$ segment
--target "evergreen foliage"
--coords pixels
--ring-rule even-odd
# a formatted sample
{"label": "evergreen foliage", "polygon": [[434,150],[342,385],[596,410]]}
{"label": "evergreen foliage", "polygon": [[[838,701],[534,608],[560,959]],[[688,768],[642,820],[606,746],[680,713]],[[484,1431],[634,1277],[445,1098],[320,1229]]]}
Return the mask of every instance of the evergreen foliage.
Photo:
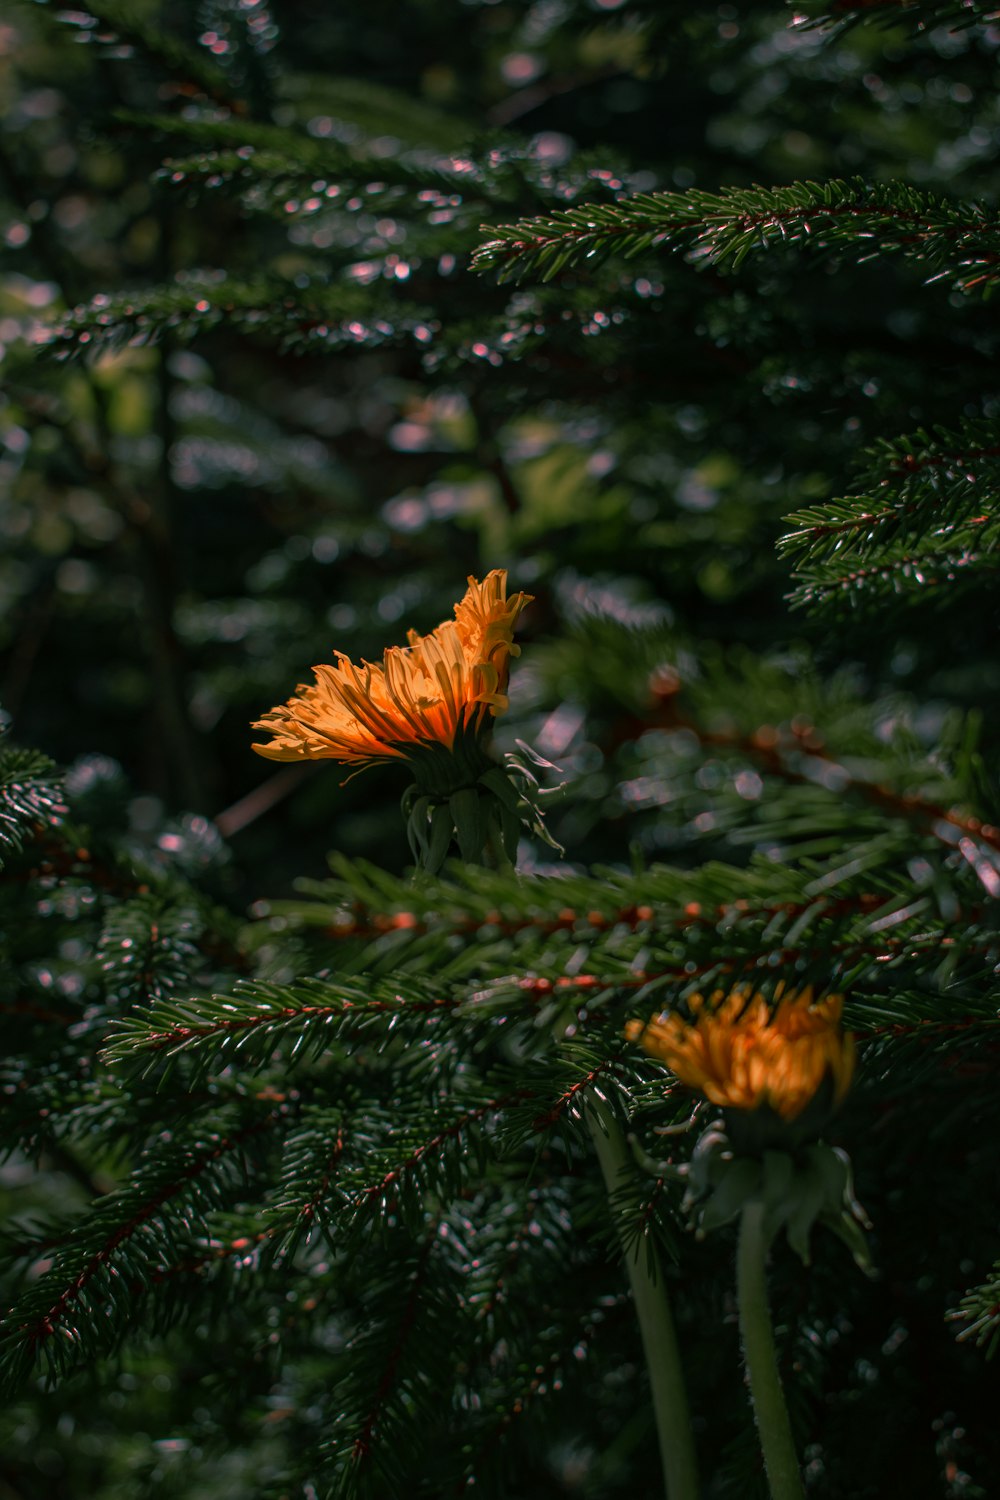
{"label": "evergreen foliage", "polygon": [[[996,10],[962,0],[801,7],[549,4],[439,5],[100,4],[15,7],[16,61],[4,60],[0,168],[10,223],[0,265],[0,339],[4,344],[3,694],[17,737],[0,741],[0,887],[3,1174],[0,1490],[20,1500],[517,1496],[656,1493],[657,1441],[623,1250],[671,1290],[707,1500],[767,1494],[739,1367],[730,1230],[695,1239],[672,1171],[691,1159],[692,1097],[624,1036],[626,1023],[738,986],[840,993],[861,1054],[855,1087],[827,1134],[852,1157],[878,1279],[866,1280],[831,1234],[813,1229],[808,1270],[782,1240],[769,1266],[779,1355],[809,1494],[823,1500],[990,1495],[1000,1475],[992,1354],[1000,1336],[996,1175],[1000,838],[995,582],[1000,484],[997,387]],[[561,859],[534,829],[514,871],[453,858],[434,874],[408,869],[398,775],[255,763],[248,725],[336,648],[362,659],[446,616],[466,574],[500,567],[533,594],[495,759],[533,764]],[[636,1139],[628,1169],[609,1196],[594,1160],[594,1109]]]}
{"label": "evergreen foliage", "polygon": [[619,204],[596,207],[590,205],[500,228],[478,252],[473,264],[508,277],[534,275],[548,280],[568,266],[599,259],[614,252],[630,258],[659,245],[669,248],[691,236],[691,256],[697,265],[738,267],[755,250],[786,243],[826,252],[843,245],[863,262],[899,249],[933,271],[933,279],[952,279],[961,291],[993,286],[997,246],[995,217],[982,207],[942,201],[898,183],[868,185],[859,180],[853,182],[799,183],[782,189],[731,189],[719,194],[696,192],[641,195]]}

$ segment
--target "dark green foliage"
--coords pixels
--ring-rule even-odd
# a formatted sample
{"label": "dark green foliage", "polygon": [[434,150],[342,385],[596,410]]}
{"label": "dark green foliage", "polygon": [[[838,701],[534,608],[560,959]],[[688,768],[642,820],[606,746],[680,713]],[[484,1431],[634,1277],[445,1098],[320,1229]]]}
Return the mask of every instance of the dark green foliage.
{"label": "dark green foliage", "polygon": [[[564,1363],[607,1288],[610,1225],[590,1174],[580,1106],[591,1088],[630,1113],[633,1128],[652,1145],[652,1127],[681,1119],[689,1106],[664,1095],[657,1066],[627,1053],[620,1039],[623,1020],[738,975],[764,972],[845,986],[865,1059],[854,1109],[861,1171],[872,1175],[863,1146],[866,1112],[932,1092],[946,1111],[965,1059],[989,1044],[991,1008],[978,954],[996,944],[993,930],[957,918],[983,901],[975,868],[946,858],[922,900],[903,877],[894,891],[884,847],[876,882],[841,850],[832,859],[789,862],[779,884],[765,866],[537,880],[478,872],[415,884],[347,864],[311,897],[260,917],[276,933],[301,935],[297,968],[331,974],[324,980],[242,985],[212,1001],[147,1000],[113,1031],[108,1061],[138,1065],[139,1097],[178,1121],[168,1145],[153,1136],[127,1181],[66,1237],[47,1272],[28,1287],[12,1311],[7,1377],[17,1376],[35,1345],[49,1359],[48,1326],[71,1314],[75,1338],[51,1344],[62,1371],[127,1335],[205,1316],[206,1302],[182,1294],[192,1278],[223,1305],[240,1250],[253,1257],[239,1275],[243,1305],[280,1306],[292,1266],[330,1312],[310,1325],[315,1345],[288,1400],[323,1412],[323,1482],[331,1494],[377,1494],[404,1481],[418,1453],[428,1495],[443,1492],[506,1425],[509,1394],[495,1351],[548,1348],[540,1392],[589,1374],[588,1359]],[[710,1248],[678,1242],[677,1190],[636,1173],[613,1200],[630,1242],[639,1234],[693,1273]],[[900,871],[922,857],[931,871],[937,838],[915,803],[898,831]],[[531,1317],[546,1265],[574,1288],[572,1302],[551,1312],[559,1332]],[[512,1235],[528,1281],[523,1305],[507,1301]],[[452,1414],[440,1402],[460,1370],[464,1397]],[[845,1271],[828,1246],[818,1251],[841,1285]],[[135,899],[123,902],[118,920],[127,925]],[[516,977],[497,978],[502,954]]]}
{"label": "dark green foliage", "polygon": [[963,1324],[959,1338],[973,1340],[978,1347],[985,1347],[988,1355],[994,1355],[1000,1338],[1000,1267],[994,1266],[994,1273],[981,1285],[968,1292],[959,1305],[949,1316]]}
{"label": "dark green foliage", "polygon": [[[0,1492],[25,1500],[441,1500],[467,1493],[503,1500],[656,1493],[656,1435],[620,1245],[655,1263],[672,1290],[708,1500],[766,1495],[740,1369],[729,1230],[694,1239],[671,1171],[691,1158],[693,1098],[623,1035],[625,1023],[736,986],[840,992],[860,1049],[857,1081],[829,1136],[851,1152],[879,1279],[869,1284],[834,1237],[814,1229],[809,1272],[782,1241],[770,1266],[779,1355],[815,1500],[987,1496],[1000,1476],[991,1355],[996,1345],[1000,831],[996,634],[998,435],[996,12],[976,2],[759,6],[589,3],[143,4],[14,7],[2,51],[0,339],[3,343],[0,688],[19,740],[0,744],[0,1098],[3,1104]],[[397,772],[264,765],[248,726],[336,649],[365,659],[448,616],[466,577],[500,565],[533,596],[493,757],[533,765],[557,850],[525,837],[516,872],[448,862],[435,876],[410,871]],[[584,1115],[595,1099],[636,1139],[636,1156],[608,1201]]]}
{"label": "dark green foliage", "polygon": [[[477,269],[496,272],[503,278],[550,280],[564,271],[614,255],[632,259],[683,246],[693,266],[737,269],[756,251],[786,245],[827,255],[840,251],[866,262],[897,251],[920,262],[930,281],[946,280],[959,291],[990,291],[999,259],[995,213],[982,205],[948,203],[897,183],[871,185],[855,182],[799,183],[771,190],[735,188],[716,195],[698,191],[638,196],[613,205],[592,205],[500,227],[472,258]],[[789,518],[801,528],[784,538],[784,548],[808,558],[792,602],[811,606],[878,605],[889,595],[925,599],[938,593],[960,599],[968,587],[988,585],[997,572],[998,521],[977,504],[976,477],[988,492],[997,451],[995,423],[967,422],[961,433],[884,443],[877,482],[895,493],[826,502]]]}
{"label": "dark green foliage", "polygon": [[244,283],[229,288],[223,275],[200,279],[185,278],[181,284],[115,298],[100,298],[96,303],[72,311],[51,333],[55,351],[99,353],[158,341],[166,336],[186,343],[222,324],[268,343],[278,340],[282,349],[306,350],[311,345],[378,347],[389,341],[429,334],[426,324],[428,313],[386,297],[382,311],[392,317],[380,316],[371,294],[350,288],[292,291],[282,286]]}
{"label": "dark green foliage", "polygon": [[0,740],[0,869],[4,855],[20,851],[39,829],[58,823],[65,810],[62,800],[62,791],[53,761],[38,752],[17,749]]}
{"label": "dark green foliage", "polygon": [[612,205],[589,205],[554,215],[501,226],[473,258],[478,270],[499,272],[502,277],[550,279],[564,269],[617,254],[631,259],[660,246],[666,250],[689,245],[689,257],[696,266],[730,266],[735,270],[756,250],[787,244],[828,254],[837,247],[865,262],[897,250],[919,261],[933,280],[943,279],[961,290],[988,289],[994,284],[1000,226],[995,214],[982,206],[942,200],[899,183],[870,184],[861,181],[800,182],[783,189],[742,188],[711,194],[697,191],[643,195]]}
{"label": "dark green foliage", "polygon": [[167,73],[196,86],[199,92],[214,102],[243,112],[238,96],[231,91],[226,71],[215,65],[205,51],[183,43],[175,33],[157,23],[150,14],[150,6],[125,4],[117,0],[100,0],[79,10],[62,12],[59,18],[65,25],[79,29],[78,40],[101,49],[113,58],[129,57],[135,49],[146,60]]}
{"label": "dark green foliage", "polygon": [[937,595],[936,603],[962,598],[966,587],[988,578],[996,569],[997,526],[988,509],[1000,455],[994,423],[968,420],[958,432],[919,433],[873,449],[862,477],[866,492],[814,506],[788,518],[797,529],[782,538],[781,547],[796,560],[801,580],[794,601],[814,606],[885,601],[887,582],[902,599],[921,600]]}
{"label": "dark green foliage", "polygon": [[[484,167],[470,163],[460,170],[447,155],[427,144],[405,154],[372,153],[368,139],[346,131],[347,140],[317,140],[305,132],[232,117],[204,121],[176,115],[147,116],[123,109],[114,113],[114,121],[126,128],[141,126],[161,140],[165,148],[175,142],[199,148],[196,155],[185,158],[169,157],[161,170],[162,180],[175,186],[212,177],[211,187],[228,187],[242,194],[257,182],[269,182],[288,191],[297,186],[305,196],[325,191],[332,181],[337,186],[333,198],[345,191],[384,193],[388,185],[465,192],[485,177]],[[427,138],[426,119],[409,117],[408,123],[422,141]],[[335,94],[344,89],[344,81],[332,85]],[[326,179],[321,188],[311,186],[317,178]]]}
{"label": "dark green foliage", "polygon": [[806,0],[805,8],[799,12],[798,21],[808,27],[818,26],[848,28],[861,23],[873,21],[884,28],[903,24],[917,33],[933,26],[945,26],[955,31],[983,24],[996,19],[996,7],[987,0],[836,0],[831,4],[813,4]]}

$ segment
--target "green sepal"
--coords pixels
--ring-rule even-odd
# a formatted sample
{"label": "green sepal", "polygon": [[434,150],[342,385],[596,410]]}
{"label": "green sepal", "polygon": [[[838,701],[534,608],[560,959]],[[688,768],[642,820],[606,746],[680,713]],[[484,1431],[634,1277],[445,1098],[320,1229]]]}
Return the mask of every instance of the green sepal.
{"label": "green sepal", "polygon": [[522,829],[531,826],[524,815],[531,812],[531,807],[504,773],[495,767],[480,775],[479,782],[490,793],[489,806],[499,832],[504,853],[511,862],[515,862]]}
{"label": "green sepal", "polygon": [[440,802],[434,808],[431,818],[425,869],[431,874],[436,874],[444,864],[454,834],[454,824],[449,805]]}
{"label": "green sepal", "polygon": [[644,1150],[637,1136],[633,1133],[628,1133],[626,1140],[634,1159],[641,1170],[656,1178],[672,1181],[687,1181],[690,1168],[685,1164],[675,1164],[665,1161],[657,1161]]}
{"label": "green sepal", "polygon": [[688,1182],[682,1206],[700,1237],[735,1220],[749,1201],[757,1198],[765,1209],[764,1229],[769,1243],[783,1227],[790,1245],[806,1266],[810,1264],[810,1235],[816,1223],[831,1230],[847,1246],[860,1269],[868,1275],[875,1275],[863,1230],[872,1226],[854,1194],[851,1161],[844,1150],[818,1142],[795,1150],[764,1150],[762,1154],[745,1155],[734,1153],[729,1135],[716,1123],[704,1131],[696,1142],[689,1166],[673,1168],[653,1160],[633,1141],[632,1152],[642,1169],[660,1177]]}
{"label": "green sepal", "polygon": [[750,1158],[732,1158],[713,1193],[698,1215],[698,1232],[703,1234],[726,1225],[738,1217],[748,1200],[758,1194],[762,1180],[762,1167],[760,1161]]}
{"label": "green sepal", "polygon": [[689,1197],[691,1202],[704,1199],[720,1181],[728,1163],[733,1159],[733,1152],[726,1134],[715,1125],[702,1132],[696,1141],[691,1160]]}
{"label": "green sepal", "polygon": [[519,750],[531,760],[533,764],[543,769],[559,772],[560,768],[556,766],[542,756],[525,741],[518,738],[515,743]]}
{"label": "green sepal", "polygon": [[415,864],[426,865],[429,847],[428,835],[430,816],[431,800],[427,795],[409,798],[409,813],[406,826],[408,842]]}
{"label": "green sepal", "polygon": [[811,1265],[810,1239],[811,1231],[818,1219],[822,1221],[825,1196],[823,1185],[816,1173],[808,1173],[800,1184],[796,1200],[787,1217],[785,1231],[789,1243],[804,1265]]}
{"label": "green sepal", "polygon": [[519,818],[523,799],[515,787],[499,768],[492,767],[479,776],[479,782],[489,790],[503,806],[507,808]]}
{"label": "green sepal", "polygon": [[473,788],[463,788],[451,794],[448,805],[462,858],[468,863],[482,863],[486,841],[486,821],[478,792]]}
{"label": "green sepal", "polygon": [[852,1164],[846,1152],[840,1148],[819,1144],[809,1149],[813,1164],[824,1185],[824,1203],[816,1220],[835,1233],[847,1247],[859,1268],[867,1275],[873,1277],[877,1274],[872,1262],[868,1244],[862,1230],[872,1228],[864,1209],[855,1196]]}
{"label": "green sepal", "polygon": [[[545,796],[553,795],[564,789],[564,783],[557,787],[542,788],[524,759],[515,752],[505,752],[504,760],[508,775],[494,767],[481,778],[485,781],[487,774],[491,779],[485,782],[495,794],[516,813],[523,826],[561,855],[565,852],[563,848],[547,829],[538,801]],[[558,769],[520,741],[516,742],[536,765],[554,770]],[[500,787],[501,782],[505,783],[504,791]],[[510,778],[517,778],[518,786]]]}
{"label": "green sepal", "polygon": [[511,812],[505,805],[497,803],[497,807],[503,847],[508,858],[513,864],[516,860],[522,827],[521,819],[516,812]]}
{"label": "green sepal", "polygon": [[818,1145],[811,1148],[808,1154],[822,1176],[828,1202],[844,1203],[854,1217],[866,1228],[871,1227],[864,1210],[855,1196],[852,1165],[846,1152],[840,1148]]}
{"label": "green sepal", "polygon": [[824,1212],[819,1217],[818,1222],[833,1232],[848,1249],[859,1268],[867,1277],[874,1278],[878,1276],[878,1272],[873,1263],[867,1241],[861,1227],[855,1218],[849,1213],[843,1211],[836,1214]]}
{"label": "green sepal", "polygon": [[765,1231],[771,1239],[788,1219],[796,1200],[793,1190],[795,1175],[795,1164],[791,1156],[782,1151],[766,1150],[762,1156],[762,1183],[760,1196],[765,1208]]}

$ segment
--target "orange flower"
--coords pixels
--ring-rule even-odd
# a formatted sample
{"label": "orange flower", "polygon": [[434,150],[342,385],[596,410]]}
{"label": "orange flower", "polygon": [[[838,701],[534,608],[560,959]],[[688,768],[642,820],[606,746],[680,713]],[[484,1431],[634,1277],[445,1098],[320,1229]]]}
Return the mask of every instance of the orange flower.
{"label": "orange flower", "polygon": [[829,1075],[834,1086],[833,1104],[839,1104],[851,1083],[855,1054],[853,1037],[841,1031],[842,996],[832,995],[814,1003],[812,988],[784,993],[780,985],[773,1006],[748,987],[739,987],[727,995],[719,990],[707,1000],[697,994],[687,1002],[695,1017],[692,1023],[673,1013],[627,1024],[627,1039],[640,1042],[647,1052],[663,1060],[682,1082],[695,1089],[716,1105],[749,1112],[766,1105],[788,1123],[802,1114]]}
{"label": "orange flower", "polygon": [[288,702],[271,710],[252,726],[274,736],[270,743],[252,745],[257,754],[278,761],[327,758],[363,767],[380,760],[405,759],[419,747],[442,745],[449,749],[466,730],[478,731],[486,716],[505,712],[510,657],[520,653],[512,638],[515,621],[532,597],[520,592],[508,601],[506,570],[492,570],[481,584],[470,576],[465,596],[455,607],[455,620],[442,623],[425,638],[410,630],[406,647],[387,647],[381,665],[363,662],[358,666],[342,653],[335,653],[336,663],[315,666],[315,684],[300,684]]}

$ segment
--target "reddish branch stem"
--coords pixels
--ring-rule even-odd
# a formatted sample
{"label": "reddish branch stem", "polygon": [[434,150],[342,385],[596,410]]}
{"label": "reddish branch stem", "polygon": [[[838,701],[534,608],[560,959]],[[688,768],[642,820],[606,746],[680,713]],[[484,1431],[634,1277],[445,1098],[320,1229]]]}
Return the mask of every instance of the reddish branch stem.
{"label": "reddish branch stem", "polygon": [[430,1153],[450,1139],[458,1137],[472,1124],[515,1103],[534,1097],[533,1091],[521,1090],[490,1101],[461,1116],[440,1132],[417,1148],[396,1168],[384,1175],[380,1181],[361,1191],[353,1201],[353,1207],[360,1208],[375,1198],[382,1196],[402,1175],[416,1166]]}
{"label": "reddish branch stem", "polygon": [[342,1129],[338,1129],[332,1153],[320,1185],[314,1194],[300,1210],[301,1217],[312,1220],[319,1206],[324,1201],[332,1177],[343,1155],[345,1144],[345,1137]]}
{"label": "reddish branch stem", "polygon": [[411,1288],[399,1327],[398,1334],[377,1389],[373,1405],[353,1445],[352,1458],[357,1463],[362,1463],[370,1457],[375,1427],[386,1400],[395,1382],[399,1365],[416,1319],[420,1296],[426,1277],[428,1261],[435,1242],[439,1221],[435,1221],[428,1230],[418,1262],[411,1278]]}
{"label": "reddish branch stem", "polygon": [[825,591],[837,590],[875,576],[887,577],[899,573],[907,567],[918,567],[924,575],[922,584],[934,586],[941,581],[937,576],[926,576],[928,567],[957,568],[977,565],[985,572],[1000,572],[1000,565],[992,563],[985,564],[985,555],[968,552],[956,554],[945,552],[910,555],[883,563],[846,572],[821,584]]}
{"label": "reddish branch stem", "polygon": [[563,1093],[549,1109],[536,1117],[532,1123],[534,1130],[538,1131],[548,1128],[555,1123],[579,1095],[593,1084],[597,1078],[610,1071],[621,1061],[622,1053],[616,1052],[613,1056],[605,1059]]}
{"label": "reddish branch stem", "polygon": [[[547,1379],[557,1371],[565,1358],[563,1351],[555,1350],[542,1365],[536,1366],[533,1378],[507,1412],[503,1414],[473,1457],[466,1471],[466,1476],[457,1484],[455,1496],[465,1495],[482,1460],[502,1439],[504,1434],[516,1418],[524,1412],[535,1397],[544,1391]],[[589,1318],[576,1338],[573,1347],[573,1353],[576,1358],[584,1358],[594,1337],[595,1327]]]}
{"label": "reddish branch stem", "polygon": [[[78,880],[86,882],[107,894],[124,899],[134,896],[149,894],[153,888],[149,883],[130,872],[121,871],[97,859],[88,848],[61,842],[58,836],[45,829],[39,835],[37,851],[41,858],[26,869],[7,870],[0,874],[0,884],[22,882],[31,879]],[[226,939],[209,931],[195,941],[195,946],[208,958],[240,972],[248,972],[251,966],[249,959]]]}
{"label": "reddish branch stem", "polygon": [[[839,535],[875,524],[892,521],[920,510],[920,501],[911,501],[899,506],[876,512],[867,512],[841,521],[820,523],[802,528],[794,534],[797,538],[807,536],[816,539],[831,535]],[[994,518],[986,513],[978,516],[964,518],[953,523],[953,528],[987,524]]]}
{"label": "reddish branch stem", "polygon": [[514,1237],[509,1243],[506,1255],[498,1271],[491,1294],[485,1303],[478,1310],[477,1317],[483,1321],[492,1314],[505,1296],[506,1281],[515,1266],[524,1245],[530,1237],[531,1227],[535,1219],[538,1192],[536,1188],[528,1194],[529,1205],[527,1214]]}
{"label": "reddish branch stem", "polygon": [[[959,239],[996,226],[980,225],[928,224],[925,215],[918,210],[889,205],[841,203],[822,205],[795,205],[789,208],[751,211],[734,215],[730,221],[732,227],[742,230],[761,230],[798,219],[805,220],[806,233],[811,233],[811,225],[819,220],[837,218],[873,219],[884,225],[894,221],[922,226],[921,232],[899,238],[898,244],[918,244],[921,240],[940,235]],[[700,236],[707,236],[720,225],[718,220],[678,218],[670,221],[639,223],[635,222],[579,226],[572,224],[561,225],[559,234],[539,234],[530,238],[503,241],[503,252],[513,255],[592,238],[599,232],[601,238],[650,232],[658,241],[678,232],[689,231]],[[976,264],[994,264],[1000,261],[1000,255],[983,250],[974,256]]]}
{"label": "reddish branch stem", "polygon": [[[565,907],[555,917],[539,916],[505,919],[496,911],[481,917],[429,922],[423,921],[410,911],[373,915],[365,919],[336,924],[323,930],[324,937],[371,939],[393,930],[408,929],[418,936],[429,932],[454,934],[475,933],[487,925],[505,936],[528,930],[549,933],[572,930],[581,922],[595,930],[608,930],[618,926],[684,929],[692,925],[714,925],[717,920],[736,912],[749,917],[770,917],[783,912],[793,918],[816,905],[815,901],[800,903],[778,902],[753,906],[743,898],[707,909],[698,902],[689,902],[679,916],[667,916],[647,904],[626,906],[608,914],[593,910],[585,912]],[[884,897],[866,893],[819,902],[832,914],[858,908],[875,908],[883,903]]]}
{"label": "reddish branch stem", "polygon": [[[870,946],[860,942],[833,945],[828,948],[765,948],[739,962],[718,960],[698,966],[683,964],[660,970],[636,972],[627,977],[619,975],[607,976],[588,974],[561,976],[555,979],[527,977],[518,981],[518,987],[535,998],[546,996],[557,990],[567,989],[599,991],[641,989],[657,979],[676,979],[687,982],[709,973],[728,974],[748,972],[759,967],[763,959],[776,960],[779,965],[790,966],[804,960],[823,958],[832,955],[854,959],[867,956],[882,961],[938,948],[955,946],[956,940],[934,934],[922,944],[901,938],[887,938],[878,946]],[[964,950],[971,953],[995,954],[1000,944],[999,938],[991,943],[970,945]]]}
{"label": "reddish branch stem", "polygon": [[132,1296],[141,1296],[151,1284],[161,1284],[177,1276],[196,1274],[206,1266],[234,1256],[242,1256],[274,1235],[275,1230],[269,1229],[247,1237],[240,1237],[226,1244],[214,1246],[204,1254],[152,1273],[146,1281],[135,1281],[131,1288]]}
{"label": "reddish branch stem", "polygon": [[[897,793],[884,785],[853,776],[830,755],[812,724],[797,724],[783,734],[771,726],[762,726],[749,735],[736,731],[707,731],[693,721],[679,715],[672,701],[676,689],[672,687],[670,695],[660,694],[663,705],[660,721],[663,727],[687,730],[695,734],[702,745],[742,752],[757,760],[767,772],[797,784],[824,784],[823,776],[810,776],[787,759],[792,756],[823,764],[835,773],[838,792],[855,794],[893,814],[911,821],[930,825],[927,831],[951,849],[959,842],[944,831],[953,828],[1000,852],[1000,829],[973,816],[946,808],[914,794]],[[644,728],[660,727],[652,719]]]}
{"label": "reddish branch stem", "polygon": [[172,1044],[188,1040],[249,1031],[266,1024],[306,1017],[333,1017],[350,1014],[364,1015],[374,1013],[428,1013],[452,1009],[461,1003],[461,997],[438,997],[425,1001],[384,1001],[372,1000],[356,1003],[348,1000],[338,1001],[325,1006],[291,1006],[247,1016],[218,1019],[204,1025],[180,1024],[167,1030],[153,1033],[142,1039],[143,1050],[158,1051]]}
{"label": "reddish branch stem", "polygon": [[964,467],[971,463],[984,458],[1000,458],[1000,445],[996,446],[970,449],[965,451],[952,451],[945,453],[904,454],[894,459],[889,469],[909,475],[916,473],[927,467],[942,467],[949,465]]}
{"label": "reddish branch stem", "polygon": [[23,1328],[30,1344],[37,1347],[54,1334],[71,1306],[82,1294],[98,1272],[110,1262],[115,1252],[145,1224],[150,1221],[164,1204],[181,1192],[185,1185],[199,1176],[224,1154],[237,1149],[248,1139],[271,1127],[281,1117],[281,1111],[272,1111],[265,1119],[243,1129],[232,1136],[223,1138],[189,1165],[174,1182],[158,1191],[124,1224],[119,1226],[91,1258],[75,1279],[60,1295],[45,1314],[34,1323]]}

